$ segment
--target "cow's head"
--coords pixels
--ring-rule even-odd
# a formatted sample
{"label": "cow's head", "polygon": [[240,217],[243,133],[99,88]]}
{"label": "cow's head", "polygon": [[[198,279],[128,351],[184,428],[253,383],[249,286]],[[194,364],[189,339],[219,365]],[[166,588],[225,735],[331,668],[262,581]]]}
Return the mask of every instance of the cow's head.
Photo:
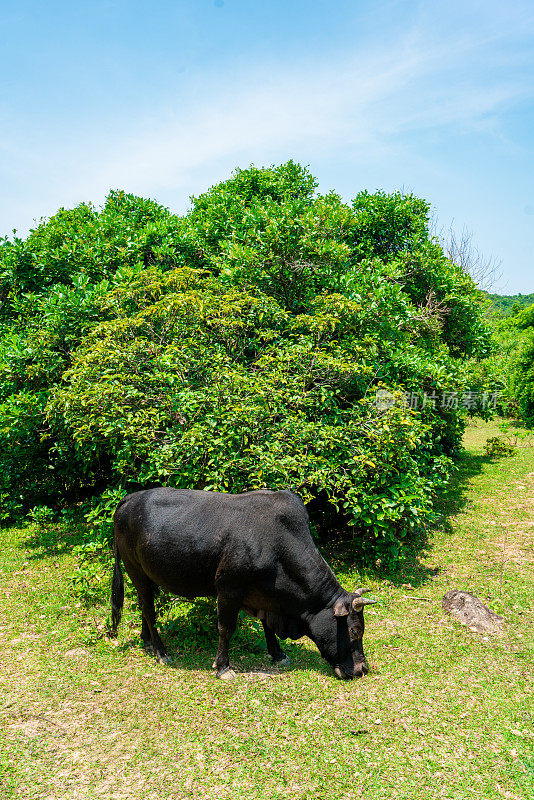
{"label": "cow's head", "polygon": [[363,648],[362,641],[365,629],[363,611],[365,605],[376,603],[377,601],[362,597],[369,589],[361,588],[353,592],[344,592],[335,602],[332,607],[325,608],[316,615],[311,627],[313,637],[322,655],[333,667],[337,677],[343,679],[350,679],[363,676],[369,671]]}

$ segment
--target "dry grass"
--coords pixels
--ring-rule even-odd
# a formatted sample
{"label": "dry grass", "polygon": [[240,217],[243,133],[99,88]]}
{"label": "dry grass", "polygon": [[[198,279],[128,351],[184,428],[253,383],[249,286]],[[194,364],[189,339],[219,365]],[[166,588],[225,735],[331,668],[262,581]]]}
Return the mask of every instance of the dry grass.
{"label": "dry grass", "polygon": [[[160,667],[138,647],[139,616],[132,605],[128,606],[118,643],[101,637],[108,608],[77,602],[67,580],[76,565],[67,548],[32,547],[33,528],[3,530],[0,675],[2,721],[0,775],[3,797],[60,799],[87,798],[248,798],[292,798],[321,800],[445,798],[455,800],[531,797],[534,792],[534,746],[532,664],[534,578],[532,564],[534,448],[521,448],[513,458],[490,460],[482,456],[485,439],[495,434],[494,426],[480,423],[469,429],[459,477],[442,501],[444,520],[427,552],[396,577],[363,576],[346,555],[330,554],[347,587],[364,578],[378,591],[382,602],[367,612],[366,643],[372,672],[360,682],[339,683],[309,642],[290,646],[294,667],[284,672],[271,670],[264,651],[250,652],[251,634],[241,638],[234,649],[234,663],[241,672],[232,684],[214,680],[210,667],[215,640],[213,636],[183,638],[188,619],[170,615],[162,629],[176,659],[171,667]],[[506,618],[504,636],[490,639],[474,635],[443,615],[440,597],[450,588],[472,590]]]}

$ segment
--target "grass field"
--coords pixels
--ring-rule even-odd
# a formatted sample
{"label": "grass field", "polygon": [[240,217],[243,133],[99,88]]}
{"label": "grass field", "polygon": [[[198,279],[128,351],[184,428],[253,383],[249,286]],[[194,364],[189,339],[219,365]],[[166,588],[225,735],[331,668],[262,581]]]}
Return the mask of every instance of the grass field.
{"label": "grass field", "polygon": [[[499,432],[493,424],[479,422],[468,429],[458,478],[441,501],[443,523],[424,552],[396,578],[361,573],[346,551],[332,547],[326,555],[348,589],[364,582],[376,591],[381,603],[367,610],[366,648],[370,674],[360,681],[338,682],[309,641],[289,645],[292,668],[272,671],[262,644],[249,623],[232,650],[233,665],[239,673],[234,682],[216,681],[210,668],[217,641],[199,605],[171,607],[161,619],[162,634],[175,658],[171,666],[158,666],[139,646],[139,615],[129,594],[118,641],[103,637],[108,614],[105,585],[89,601],[73,590],[70,577],[77,565],[70,543],[72,532],[58,526],[4,529],[0,560],[1,690],[0,791],[2,798],[144,798],[294,798],[320,800],[438,798],[453,800],[534,797],[534,703],[532,646],[534,639],[534,447],[521,447],[512,458],[489,459],[482,454],[486,438]],[[443,615],[440,598],[451,587],[473,591],[506,619],[503,636],[483,638]]]}

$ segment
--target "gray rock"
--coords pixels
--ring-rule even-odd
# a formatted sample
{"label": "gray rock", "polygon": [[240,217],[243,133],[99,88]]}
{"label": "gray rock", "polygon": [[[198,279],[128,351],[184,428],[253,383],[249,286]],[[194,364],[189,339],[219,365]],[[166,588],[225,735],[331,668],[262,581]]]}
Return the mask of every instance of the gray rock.
{"label": "gray rock", "polygon": [[464,625],[472,631],[482,634],[493,634],[500,633],[499,627],[504,622],[503,618],[492,611],[477,597],[465,591],[451,590],[444,595],[442,602],[442,607],[444,611],[454,616]]}

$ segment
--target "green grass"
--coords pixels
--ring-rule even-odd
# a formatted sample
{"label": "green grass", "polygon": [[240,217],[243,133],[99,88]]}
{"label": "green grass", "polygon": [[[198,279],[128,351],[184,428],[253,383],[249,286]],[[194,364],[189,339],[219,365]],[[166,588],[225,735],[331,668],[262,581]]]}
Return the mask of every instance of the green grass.
{"label": "green grass", "polygon": [[[521,447],[512,458],[489,459],[482,454],[485,439],[498,433],[494,424],[479,423],[468,430],[458,477],[440,502],[444,521],[423,553],[396,576],[363,575],[344,548],[330,546],[327,555],[348,589],[364,580],[376,590],[381,604],[367,610],[366,649],[372,670],[362,681],[338,682],[309,641],[289,646],[293,667],[284,671],[271,670],[261,639],[247,623],[231,653],[239,677],[233,682],[216,681],[210,667],[217,642],[201,605],[168,607],[160,627],[175,661],[170,667],[158,666],[139,646],[139,615],[129,594],[118,641],[105,639],[108,585],[97,586],[90,601],[73,591],[70,577],[79,565],[70,551],[77,534],[55,526],[41,531],[36,526],[4,529],[0,562],[1,688],[0,780],[2,798],[250,798],[335,800],[529,798],[534,795],[533,576],[534,447]],[[503,636],[485,640],[443,615],[440,599],[450,587],[473,591],[507,619]]]}

